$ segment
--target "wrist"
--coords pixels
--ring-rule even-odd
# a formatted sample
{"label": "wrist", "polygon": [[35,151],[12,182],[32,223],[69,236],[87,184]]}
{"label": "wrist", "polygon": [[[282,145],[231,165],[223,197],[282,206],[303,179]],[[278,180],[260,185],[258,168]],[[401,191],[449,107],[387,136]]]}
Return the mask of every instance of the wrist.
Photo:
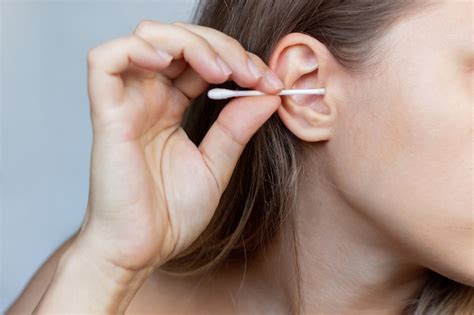
{"label": "wrist", "polygon": [[93,274],[104,281],[115,284],[117,286],[126,289],[135,286],[137,281],[143,278],[143,275],[149,275],[153,268],[128,269],[117,265],[101,256],[97,249],[80,243],[81,239],[76,239],[76,240],[61,257],[59,264],[66,266],[72,265],[72,268],[78,269],[79,268],[83,269],[88,272]]}
{"label": "wrist", "polygon": [[71,312],[117,314],[123,314],[134,296],[151,272],[152,268],[137,270],[126,270],[94,256],[78,246],[74,241],[61,257],[50,285],[36,309],[34,314],[57,312]]}

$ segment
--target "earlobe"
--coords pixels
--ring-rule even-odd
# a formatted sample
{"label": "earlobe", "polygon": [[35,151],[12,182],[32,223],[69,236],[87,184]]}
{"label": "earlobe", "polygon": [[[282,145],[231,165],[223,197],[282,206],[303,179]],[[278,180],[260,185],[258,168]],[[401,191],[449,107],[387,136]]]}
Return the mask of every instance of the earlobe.
{"label": "earlobe", "polygon": [[[328,92],[328,87],[324,86],[325,78],[328,70],[325,63],[327,51],[324,45],[315,39],[305,34],[297,33],[292,33],[283,38],[279,43],[273,54],[269,65],[277,74],[284,83],[286,89],[305,89],[326,88],[326,95]],[[329,140],[332,129],[332,122],[334,118],[335,111],[326,103],[324,95],[294,95],[290,96],[282,96],[282,105],[278,110],[278,114],[283,123],[298,137],[305,141],[311,142]]]}

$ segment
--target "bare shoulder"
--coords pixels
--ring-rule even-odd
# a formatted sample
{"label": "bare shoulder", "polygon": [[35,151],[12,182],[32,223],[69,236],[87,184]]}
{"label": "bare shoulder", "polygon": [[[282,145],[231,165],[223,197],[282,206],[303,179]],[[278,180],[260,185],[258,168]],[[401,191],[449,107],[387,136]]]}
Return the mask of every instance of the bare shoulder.
{"label": "bare shoulder", "polygon": [[76,232],[62,243],[48,258],[35,273],[23,290],[17,299],[6,312],[7,315],[16,314],[31,314],[34,309],[47,289],[55,271],[60,258],[64,252],[69,246],[78,233]]}

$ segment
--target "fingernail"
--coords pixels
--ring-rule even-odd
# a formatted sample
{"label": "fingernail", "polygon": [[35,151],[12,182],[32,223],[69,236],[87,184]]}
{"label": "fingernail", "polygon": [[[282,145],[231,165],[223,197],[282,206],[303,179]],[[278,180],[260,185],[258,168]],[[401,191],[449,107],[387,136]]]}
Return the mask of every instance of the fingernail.
{"label": "fingernail", "polygon": [[225,75],[229,75],[233,72],[232,71],[222,58],[219,56],[218,55],[216,59],[219,66]]}
{"label": "fingernail", "polygon": [[273,88],[278,89],[282,89],[284,88],[284,84],[283,83],[275,74],[270,71],[267,71],[265,75],[265,78],[266,80]]}
{"label": "fingernail", "polygon": [[264,75],[263,74],[259,68],[256,65],[249,57],[247,61],[248,67],[249,69],[252,74],[255,78],[260,78]]}
{"label": "fingernail", "polygon": [[158,55],[166,62],[170,62],[173,58],[173,56],[166,52],[158,48],[155,49],[157,55]]}

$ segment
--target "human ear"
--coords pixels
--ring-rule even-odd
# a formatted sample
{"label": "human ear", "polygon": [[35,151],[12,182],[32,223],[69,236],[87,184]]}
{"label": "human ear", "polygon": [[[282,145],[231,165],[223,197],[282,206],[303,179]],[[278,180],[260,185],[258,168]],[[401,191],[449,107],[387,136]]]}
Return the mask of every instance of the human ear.
{"label": "human ear", "polygon": [[278,110],[278,114],[283,123],[299,138],[305,141],[312,142],[330,140],[336,113],[335,105],[325,96],[332,91],[325,85],[333,67],[334,61],[326,47],[313,37],[300,33],[291,33],[282,38],[274,50],[269,62],[269,66],[283,82],[286,89],[307,89],[326,88],[326,95],[303,95],[282,96],[282,104]]}

